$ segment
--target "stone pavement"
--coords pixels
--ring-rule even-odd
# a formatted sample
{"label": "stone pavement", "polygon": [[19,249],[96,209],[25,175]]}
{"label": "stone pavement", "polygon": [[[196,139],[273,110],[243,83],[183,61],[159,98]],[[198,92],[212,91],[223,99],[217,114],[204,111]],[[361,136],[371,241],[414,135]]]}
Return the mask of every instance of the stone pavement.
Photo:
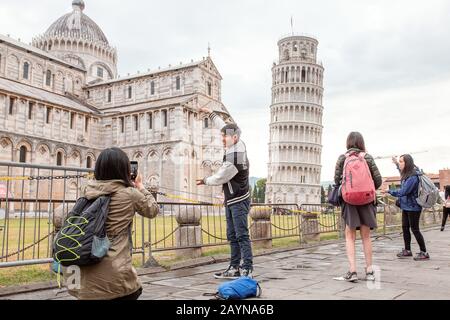
{"label": "stone pavement", "polygon": [[[320,300],[353,299],[448,299],[450,295],[450,230],[444,232],[434,229],[423,231],[432,260],[425,262],[416,262],[411,259],[399,260],[395,255],[403,246],[402,238],[397,235],[391,238],[381,238],[374,241],[374,265],[380,268],[376,275],[380,281],[372,284],[362,281],[355,284],[336,281],[332,277],[339,276],[347,271],[348,266],[343,242],[255,257],[255,277],[261,284],[263,291],[261,299],[290,300],[303,300],[316,299]],[[144,292],[140,299],[164,300],[168,299],[183,300],[199,300],[210,299],[210,297],[204,297],[202,293],[213,292],[222,281],[213,279],[212,273],[227,267],[227,262],[141,276]],[[55,294],[54,289],[5,297],[2,299],[71,299],[65,291]],[[364,274],[364,259],[361,242],[357,241],[358,270],[361,278]],[[413,251],[419,250],[413,238]]]}

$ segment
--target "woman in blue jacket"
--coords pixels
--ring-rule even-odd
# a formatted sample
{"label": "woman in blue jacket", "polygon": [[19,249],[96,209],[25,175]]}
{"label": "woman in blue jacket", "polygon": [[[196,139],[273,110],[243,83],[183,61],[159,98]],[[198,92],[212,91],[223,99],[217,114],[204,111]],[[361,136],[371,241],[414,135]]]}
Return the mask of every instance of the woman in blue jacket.
{"label": "woman in blue jacket", "polygon": [[413,255],[411,251],[411,235],[410,230],[412,231],[420,248],[420,252],[414,258],[414,260],[419,261],[429,260],[430,258],[427,252],[424,238],[420,230],[419,224],[422,208],[417,202],[419,185],[419,176],[421,173],[415,165],[411,155],[403,155],[398,162],[394,156],[393,160],[400,172],[401,176],[401,186],[400,190],[389,190],[388,193],[393,196],[399,199],[399,205],[402,210],[402,225],[405,247],[401,252],[397,254],[397,257],[402,258],[412,257]]}

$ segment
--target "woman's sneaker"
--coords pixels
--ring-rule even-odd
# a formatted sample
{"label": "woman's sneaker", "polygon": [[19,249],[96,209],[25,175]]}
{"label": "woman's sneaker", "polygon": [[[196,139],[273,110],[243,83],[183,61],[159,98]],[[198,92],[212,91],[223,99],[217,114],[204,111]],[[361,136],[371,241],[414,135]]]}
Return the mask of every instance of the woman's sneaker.
{"label": "woman's sneaker", "polygon": [[334,280],[341,281],[353,282],[354,283],[358,282],[358,277],[356,272],[350,272],[350,271],[345,274],[345,275],[340,277],[334,278]]}
{"label": "woman's sneaker", "polygon": [[219,279],[238,279],[241,275],[239,269],[231,266],[223,272],[219,272],[214,274],[214,278]]}
{"label": "woman's sneaker", "polygon": [[415,261],[425,261],[430,259],[430,257],[428,253],[425,252],[421,252],[417,254],[414,258]]}
{"label": "woman's sneaker", "polygon": [[398,252],[397,257],[400,258],[405,258],[412,257],[413,255],[411,251],[409,250],[404,249],[399,253]]}

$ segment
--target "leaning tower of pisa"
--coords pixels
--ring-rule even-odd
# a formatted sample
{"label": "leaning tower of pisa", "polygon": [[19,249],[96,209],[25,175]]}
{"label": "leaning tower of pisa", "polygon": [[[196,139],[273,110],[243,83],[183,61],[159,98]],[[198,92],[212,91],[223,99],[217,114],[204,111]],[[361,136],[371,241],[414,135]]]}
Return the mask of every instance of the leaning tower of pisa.
{"label": "leaning tower of pisa", "polygon": [[268,173],[266,192],[266,202],[277,203],[317,204],[321,201],[320,185],[322,140],[322,120],[323,108],[322,104],[323,90],[323,77],[324,69],[321,63],[317,61],[317,55],[318,41],[312,37],[292,35],[283,38],[278,42],[279,52],[279,61],[273,64],[272,72],[273,76]]}

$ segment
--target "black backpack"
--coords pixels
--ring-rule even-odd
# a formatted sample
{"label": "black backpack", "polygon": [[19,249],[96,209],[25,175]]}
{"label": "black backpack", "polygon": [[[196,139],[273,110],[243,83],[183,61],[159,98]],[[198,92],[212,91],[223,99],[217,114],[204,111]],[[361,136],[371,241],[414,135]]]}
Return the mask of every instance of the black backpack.
{"label": "black backpack", "polygon": [[79,198],[66,219],[62,228],[56,235],[53,244],[53,257],[55,261],[66,267],[74,265],[81,266],[93,265],[99,263],[107,253],[111,244],[106,234],[106,220],[109,210],[110,196],[102,196],[96,199],[90,200],[83,198]]}

